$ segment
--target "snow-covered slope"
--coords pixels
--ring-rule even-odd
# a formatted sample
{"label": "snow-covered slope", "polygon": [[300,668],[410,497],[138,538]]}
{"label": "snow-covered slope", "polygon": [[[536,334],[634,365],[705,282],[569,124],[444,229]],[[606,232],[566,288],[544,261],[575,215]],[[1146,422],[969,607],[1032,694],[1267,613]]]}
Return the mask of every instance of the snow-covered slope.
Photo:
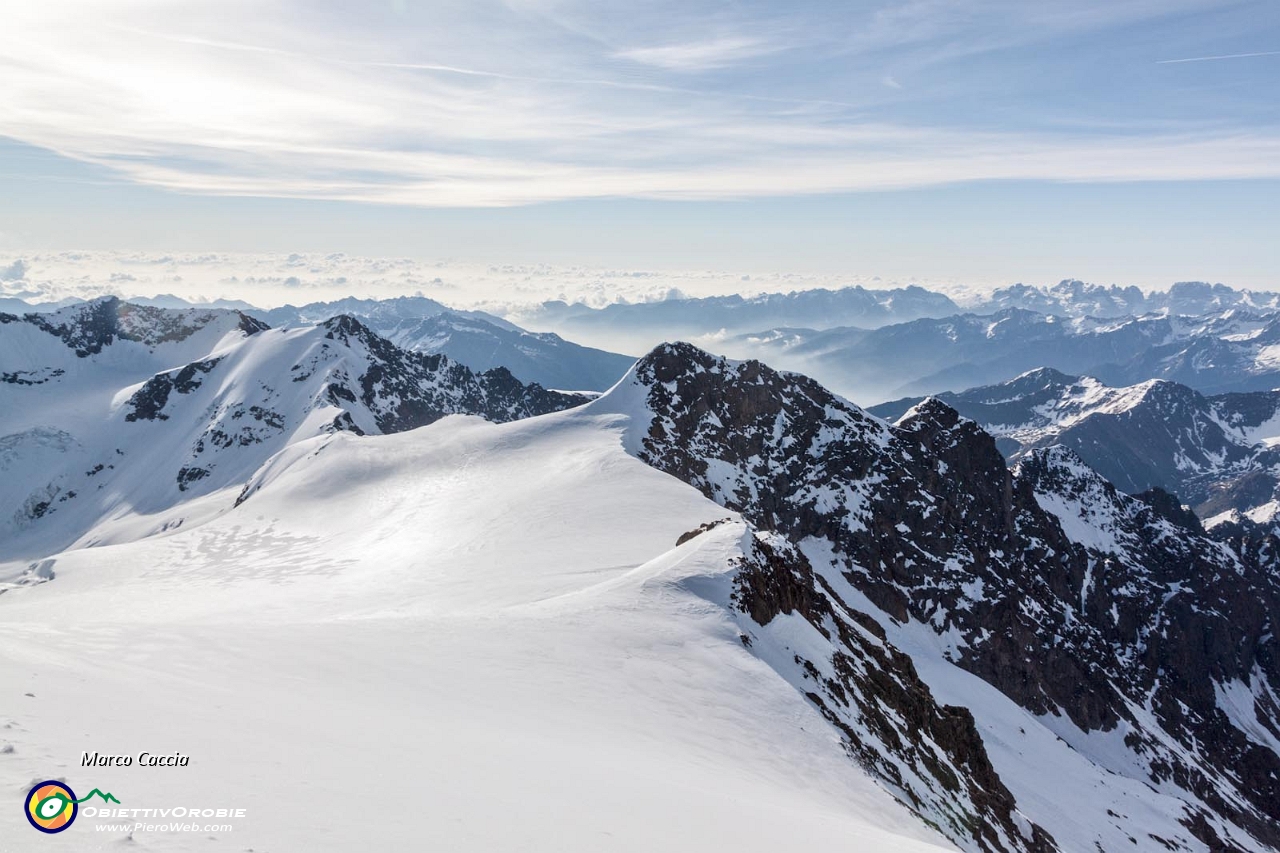
{"label": "snow-covered slope", "polygon": [[[300,443],[256,477],[250,498],[215,520],[162,537],[53,555],[53,581],[0,594],[0,750],[0,786],[13,792],[38,775],[113,792],[125,807],[224,806],[248,809],[228,833],[134,833],[129,849],[556,851],[844,850],[925,853],[949,846],[876,785],[841,749],[838,734],[804,697],[741,643],[739,622],[728,607],[733,567],[754,538],[737,519],[677,546],[681,533],[732,514],[623,452],[617,415],[578,410],[499,426],[460,416],[393,436],[321,435]],[[51,850],[109,850],[125,844],[126,831],[94,832],[92,817],[59,836],[38,840],[14,808],[0,810],[0,848],[16,840]],[[79,768],[81,749],[179,751],[192,757],[186,768]]]}
{"label": "snow-covered slope", "polygon": [[500,422],[578,404],[586,399],[522,385],[503,369],[477,374],[445,358],[402,351],[348,316],[294,330],[271,330],[237,312],[154,310],[107,298],[48,315],[0,316],[0,454],[0,559],[37,555],[73,544],[105,543],[170,531],[203,515],[201,497],[241,486],[270,456],[303,439],[340,430],[387,434],[417,427],[452,413],[474,413]]}

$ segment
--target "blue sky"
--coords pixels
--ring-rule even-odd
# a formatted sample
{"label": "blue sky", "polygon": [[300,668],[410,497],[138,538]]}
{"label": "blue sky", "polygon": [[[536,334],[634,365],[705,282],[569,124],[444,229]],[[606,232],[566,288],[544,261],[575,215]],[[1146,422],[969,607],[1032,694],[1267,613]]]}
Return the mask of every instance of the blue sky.
{"label": "blue sky", "polygon": [[999,281],[1050,280],[1069,275],[1154,286],[1185,277],[1253,286],[1280,286],[1280,202],[1280,3],[1192,0],[1085,2],[615,2],[561,0],[330,3],[107,1],[8,4],[9,36],[0,47],[0,246],[251,250],[304,249],[590,263],[770,268]]}

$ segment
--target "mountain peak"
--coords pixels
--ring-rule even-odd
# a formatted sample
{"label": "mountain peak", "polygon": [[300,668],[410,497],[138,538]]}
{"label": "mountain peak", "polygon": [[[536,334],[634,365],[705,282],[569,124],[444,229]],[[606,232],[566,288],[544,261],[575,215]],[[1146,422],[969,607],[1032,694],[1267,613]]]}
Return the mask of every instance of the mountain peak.
{"label": "mountain peak", "polygon": [[1069,375],[1051,367],[1038,367],[1029,370],[1015,377],[1010,383],[1022,383],[1026,382],[1037,383],[1046,383],[1056,385],[1076,382],[1085,377]]}
{"label": "mountain peak", "polygon": [[177,309],[140,305],[112,296],[104,296],[45,314],[28,313],[23,319],[62,341],[81,358],[97,354],[117,340],[131,341],[150,348],[163,344],[180,342],[209,327],[216,327],[225,333],[236,329],[247,336],[269,328],[266,324],[237,310],[193,308]]}
{"label": "mountain peak", "polygon": [[681,341],[660,343],[638,361],[637,367],[646,373],[652,374],[658,382],[667,382],[691,367],[711,368],[719,361],[723,360],[690,343]]}
{"label": "mountain peak", "polygon": [[916,422],[926,422],[945,429],[954,428],[963,419],[957,410],[940,399],[936,396],[929,396],[912,406],[897,419],[894,425],[900,428],[911,430]]}

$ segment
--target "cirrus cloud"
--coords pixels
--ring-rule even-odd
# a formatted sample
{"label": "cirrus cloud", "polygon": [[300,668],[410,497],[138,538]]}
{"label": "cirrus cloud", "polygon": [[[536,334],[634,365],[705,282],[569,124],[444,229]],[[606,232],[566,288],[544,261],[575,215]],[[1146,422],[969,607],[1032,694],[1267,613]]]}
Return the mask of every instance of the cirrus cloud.
{"label": "cirrus cloud", "polygon": [[[601,197],[708,199],[894,189],[979,180],[1132,181],[1280,177],[1280,136],[1273,129],[1223,120],[1154,121],[1112,133],[1059,131],[1050,125],[993,121],[955,109],[956,102],[986,103],[956,88],[957,68],[1003,98],[1011,94],[964,65],[937,73],[938,58],[1007,53],[1028,39],[1067,38],[1217,4],[1184,0],[1024,6],[990,0],[961,4],[937,0],[879,4],[864,14],[801,2],[784,23],[767,5],[745,4],[734,17],[701,5],[465,0],[375,10],[354,6],[319,14],[298,3],[49,0],[9,10],[16,37],[0,45],[0,134],[113,170],[133,181],[189,193],[335,199],[424,206],[489,206]],[[909,92],[883,70],[890,59],[895,69],[915,70]],[[715,87],[690,85],[712,70]]]}

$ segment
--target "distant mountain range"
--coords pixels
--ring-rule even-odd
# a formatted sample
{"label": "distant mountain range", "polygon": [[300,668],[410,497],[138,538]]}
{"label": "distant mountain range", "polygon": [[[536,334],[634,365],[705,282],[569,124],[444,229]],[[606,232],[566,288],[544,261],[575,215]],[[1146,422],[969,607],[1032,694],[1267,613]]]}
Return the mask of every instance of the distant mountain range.
{"label": "distant mountain range", "polygon": [[659,342],[718,333],[735,334],[778,325],[825,327],[847,325],[869,328],[925,317],[943,317],[961,311],[955,302],[945,295],[914,286],[876,291],[857,286],[833,290],[819,289],[747,296],[736,295],[673,299],[645,303],[613,304],[599,308],[556,301],[546,302],[533,309],[519,312],[519,321],[536,328],[549,328],[601,346],[606,341],[617,341],[617,346],[646,349]]}
{"label": "distant mountain range", "polygon": [[[369,327],[408,350],[445,354],[478,370],[505,365],[519,380],[567,390],[602,391],[614,383],[634,360],[623,353],[645,351],[657,343],[683,338],[736,358],[756,358],[809,375],[865,404],[907,395],[952,391],[1005,381],[1040,366],[1074,375],[1089,374],[1116,386],[1155,378],[1171,379],[1210,394],[1267,390],[1280,385],[1280,294],[1235,290],[1220,284],[1183,281],[1162,292],[1144,293],[1133,287],[1101,286],[1070,280],[1043,289],[1019,284],[998,290],[963,311],[950,297],[918,287],[872,290],[860,287],[742,296],[687,298],[595,308],[556,301],[513,311],[507,319],[479,311],[460,311],[422,296],[379,300],[355,298],[262,310],[238,303],[224,303],[277,329],[313,325],[339,315],[357,316]],[[176,309],[192,307],[174,296],[138,301]]]}
{"label": "distant mountain range", "polygon": [[[1280,511],[1280,390],[1206,396],[1174,381],[1152,380],[1126,387],[1111,387],[1094,378],[1069,376],[1050,369],[1037,369],[1004,383],[936,396],[996,437],[999,448],[1015,463],[1041,448],[1066,446],[1121,490],[1134,494],[1156,487],[1175,493],[1210,524],[1246,519],[1258,523],[1274,522]],[[904,416],[924,398],[914,397],[870,407],[869,411],[892,422]]]}
{"label": "distant mountain range", "polygon": [[293,327],[315,324],[339,315],[357,316],[368,326],[405,349],[428,353],[441,353],[478,371],[502,366],[523,381],[565,390],[604,391],[617,381],[635,361],[634,357],[574,344],[553,333],[532,333],[492,314],[478,311],[457,311],[426,297],[402,297],[383,300],[350,298],[334,302],[312,303],[300,307],[285,306],[267,311],[251,309],[247,312],[274,327]]}
{"label": "distant mountain range", "polygon": [[1207,393],[1266,390],[1280,385],[1280,315],[1237,309],[1196,317],[1153,315],[1120,319],[1064,318],[1010,307],[989,315],[969,313],[938,319],[925,319],[873,329],[775,329],[720,341],[720,348],[737,357],[756,357],[818,378],[840,392],[867,403],[910,394],[930,394],[1001,382],[1038,367],[1049,367],[1070,374],[1089,374],[1120,386],[1158,377],[1180,382]]}
{"label": "distant mountain range", "polygon": [[1280,309],[1280,293],[1236,290],[1225,285],[1202,282],[1177,282],[1166,291],[1144,292],[1137,287],[1103,286],[1075,280],[1065,280],[1051,287],[1037,287],[1020,284],[1000,288],[970,308],[977,313],[990,313],[1007,308],[1022,308],[1040,313],[1071,317],[1113,318],[1156,313],[1175,315],[1201,315],[1226,311],[1235,308],[1269,311]]}
{"label": "distant mountain range", "polygon": [[[174,296],[129,300],[129,305],[174,310],[234,310],[256,319],[273,328],[299,328],[317,325],[339,316],[356,317],[380,335],[392,340],[403,349],[429,354],[443,354],[479,372],[503,366],[521,381],[569,391],[603,391],[615,383],[635,361],[633,357],[583,346],[567,341],[554,333],[532,333],[494,315],[476,311],[457,311],[426,297],[404,297],[382,300],[356,298],[263,310],[238,301],[225,300],[197,306]],[[40,313],[36,307],[17,299],[0,300],[0,311],[12,314]]]}
{"label": "distant mountain range", "polygon": [[597,307],[553,301],[516,312],[519,321],[532,327],[553,329],[606,347],[610,340],[646,348],[653,340],[741,335],[768,329],[796,328],[822,331],[849,327],[864,330],[925,319],[941,319],[964,313],[989,316],[1012,308],[1064,318],[1114,319],[1154,314],[1173,316],[1217,314],[1236,308],[1255,312],[1280,311],[1280,294],[1234,289],[1222,284],[1178,282],[1165,291],[1145,292],[1136,287],[1102,286],[1069,279],[1048,287],[1016,284],[958,303],[949,296],[917,286],[877,290],[859,286],[763,294],[683,298]]}

